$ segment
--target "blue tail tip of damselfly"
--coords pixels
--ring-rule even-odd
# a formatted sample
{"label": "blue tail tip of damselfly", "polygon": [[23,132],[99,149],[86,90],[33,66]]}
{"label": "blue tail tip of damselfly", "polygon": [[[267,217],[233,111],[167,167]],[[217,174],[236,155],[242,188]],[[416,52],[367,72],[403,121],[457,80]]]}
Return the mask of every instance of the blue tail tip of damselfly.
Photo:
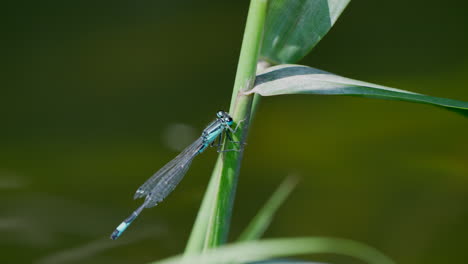
{"label": "blue tail tip of damselfly", "polygon": [[126,229],[130,224],[132,222],[128,222],[124,221],[114,230],[110,237],[113,240],[115,240],[121,236],[121,235]]}
{"label": "blue tail tip of damselfly", "polygon": [[112,240],[117,240],[115,239],[119,238],[122,233],[118,230],[116,230],[118,229],[114,230],[110,237]]}

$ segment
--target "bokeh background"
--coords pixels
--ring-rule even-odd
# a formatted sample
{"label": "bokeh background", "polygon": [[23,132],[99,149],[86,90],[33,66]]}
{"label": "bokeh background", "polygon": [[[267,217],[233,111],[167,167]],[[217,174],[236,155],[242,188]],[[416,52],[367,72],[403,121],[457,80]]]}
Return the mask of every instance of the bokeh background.
{"label": "bokeh background", "polygon": [[[218,109],[228,109],[249,1],[173,1],[12,1],[2,7],[2,52],[0,156],[0,242],[2,263],[94,263],[105,264],[144,263],[182,252],[188,237],[217,154],[211,150],[198,157],[180,186],[158,207],[146,211],[118,241],[108,239],[115,226],[141,203],[131,200],[135,189],[200,133]],[[265,237],[330,236],[353,239],[374,246],[400,263],[463,263],[468,261],[468,119],[437,107],[402,102],[346,97],[296,95],[263,98],[250,134],[240,177],[231,233],[233,240],[282,180],[290,174],[301,178],[300,184],[278,213]],[[468,29],[467,2],[454,0],[378,1],[363,0],[352,2],[327,36],[301,63],[357,79],[426,94],[468,101]],[[309,256],[309,259],[343,263],[356,263],[351,259],[333,256]]]}

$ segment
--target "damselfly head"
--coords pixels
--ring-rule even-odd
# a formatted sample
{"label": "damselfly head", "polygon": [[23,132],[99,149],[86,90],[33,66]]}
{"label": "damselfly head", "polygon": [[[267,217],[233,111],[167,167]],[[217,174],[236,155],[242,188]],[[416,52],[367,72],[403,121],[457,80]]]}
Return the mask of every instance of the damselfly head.
{"label": "damselfly head", "polygon": [[225,123],[229,125],[232,125],[233,124],[233,120],[231,116],[227,113],[221,110],[220,109],[217,113],[217,115],[218,119],[219,119]]}
{"label": "damselfly head", "polygon": [[229,116],[227,117],[225,117],[224,120],[229,126],[233,124],[233,119]]}

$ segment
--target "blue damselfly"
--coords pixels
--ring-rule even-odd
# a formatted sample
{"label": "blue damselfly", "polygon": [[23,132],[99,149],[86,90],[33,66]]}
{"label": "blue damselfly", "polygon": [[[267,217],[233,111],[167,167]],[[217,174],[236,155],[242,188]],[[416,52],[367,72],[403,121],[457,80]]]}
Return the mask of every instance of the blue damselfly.
{"label": "blue damselfly", "polygon": [[127,218],[119,225],[111,235],[111,239],[116,240],[138,216],[144,208],[154,207],[171,193],[182,179],[188,170],[194,157],[203,152],[208,146],[213,145],[217,138],[220,145],[223,134],[233,143],[231,135],[234,131],[231,127],[234,121],[229,114],[223,111],[218,111],[216,120],[210,123],[203,131],[201,136],[194,142],[186,148],[177,156],[171,161],[164,166],[145,182],[142,186],[138,188],[134,196],[134,199],[145,197],[143,204],[139,207]]}

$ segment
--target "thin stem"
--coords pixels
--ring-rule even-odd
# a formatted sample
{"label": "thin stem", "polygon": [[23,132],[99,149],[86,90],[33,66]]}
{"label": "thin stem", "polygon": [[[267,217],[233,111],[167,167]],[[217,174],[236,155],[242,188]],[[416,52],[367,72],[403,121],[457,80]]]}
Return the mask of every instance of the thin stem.
{"label": "thin stem", "polygon": [[[215,247],[225,242],[228,234],[240,166],[243,154],[243,147],[247,136],[250,118],[252,114],[252,108],[253,96],[244,95],[239,92],[251,89],[255,80],[257,63],[262,39],[267,7],[267,0],[251,0],[241,50],[230,106],[230,114],[237,123],[243,120],[238,131],[234,137],[234,141],[240,141],[240,151],[221,152],[217,160],[208,188],[206,192],[190,238],[185,253],[193,253],[203,251],[209,248]],[[227,143],[226,149],[235,148],[231,143]]]}

